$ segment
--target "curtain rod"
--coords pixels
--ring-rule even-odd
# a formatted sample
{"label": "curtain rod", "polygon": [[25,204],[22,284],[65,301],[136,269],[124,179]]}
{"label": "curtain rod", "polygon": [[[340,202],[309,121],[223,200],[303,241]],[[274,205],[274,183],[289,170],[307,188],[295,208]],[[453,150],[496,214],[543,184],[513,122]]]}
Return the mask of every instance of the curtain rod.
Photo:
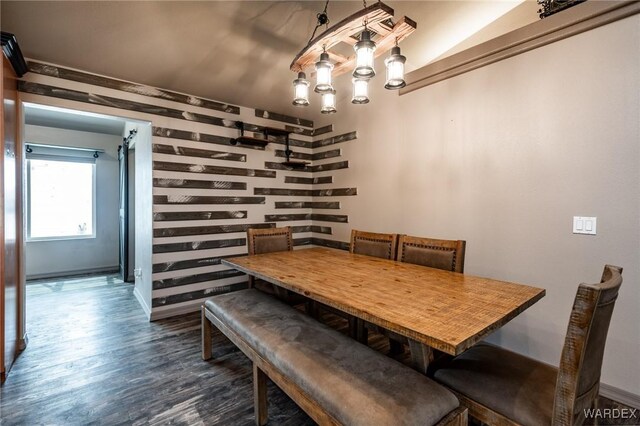
{"label": "curtain rod", "polygon": [[82,151],[93,152],[94,154],[94,158],[98,158],[100,153],[105,153],[104,149],[87,148],[55,145],[35,143],[26,143],[26,153],[30,153],[33,151],[31,147],[35,147],[50,148],[68,150]]}

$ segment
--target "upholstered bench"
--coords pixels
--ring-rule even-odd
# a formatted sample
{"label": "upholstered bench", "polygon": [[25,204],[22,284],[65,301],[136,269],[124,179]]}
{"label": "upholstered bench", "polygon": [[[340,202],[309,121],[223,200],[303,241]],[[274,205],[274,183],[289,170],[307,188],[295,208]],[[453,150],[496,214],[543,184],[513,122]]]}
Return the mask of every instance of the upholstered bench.
{"label": "upholstered bench", "polygon": [[266,377],[270,378],[319,424],[374,425],[467,425],[467,413],[452,393],[428,378],[398,362],[385,356],[326,326],[280,301],[253,288],[216,296],[207,300],[202,308],[202,355],[205,360],[212,358],[211,336],[213,324],[246,354],[253,361],[254,379],[254,400],[257,424],[264,425],[267,421]]}

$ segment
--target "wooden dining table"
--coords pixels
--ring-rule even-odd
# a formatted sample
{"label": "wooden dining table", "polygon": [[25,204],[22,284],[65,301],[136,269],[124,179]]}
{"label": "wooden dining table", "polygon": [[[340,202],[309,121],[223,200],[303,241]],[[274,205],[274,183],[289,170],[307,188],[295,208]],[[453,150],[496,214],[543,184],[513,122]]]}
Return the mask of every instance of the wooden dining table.
{"label": "wooden dining table", "polygon": [[408,338],[414,367],[425,374],[432,351],[436,349],[452,355],[460,354],[502,326],[546,295],[544,289],[530,286],[436,269],[423,266],[371,257],[328,248],[311,248],[297,250],[223,259],[223,264],[291,291]]}

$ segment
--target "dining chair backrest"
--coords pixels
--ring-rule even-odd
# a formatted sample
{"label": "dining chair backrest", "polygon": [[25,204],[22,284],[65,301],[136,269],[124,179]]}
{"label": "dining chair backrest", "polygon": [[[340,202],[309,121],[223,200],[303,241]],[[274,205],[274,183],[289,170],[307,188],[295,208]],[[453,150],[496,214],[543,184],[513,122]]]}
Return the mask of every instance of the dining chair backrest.
{"label": "dining chair backrest", "polygon": [[622,268],[606,264],[600,284],[579,284],[571,314],[560,362],[556,385],[552,424],[572,425],[581,422],[580,418],[584,419],[583,410],[590,408],[598,394],[602,362],[608,330],[614,306],[622,280]]}
{"label": "dining chair backrest", "polygon": [[398,236],[397,234],[389,234],[368,232],[356,230],[352,230],[350,244],[350,253],[359,254],[381,258],[385,259],[394,260],[396,255]]}
{"label": "dining chair backrest", "polygon": [[463,240],[446,240],[416,237],[405,235],[400,235],[397,260],[401,262],[405,262],[450,271],[464,273],[464,266],[466,242]]}
{"label": "dining chair backrest", "polygon": [[292,232],[290,227],[282,227],[280,228],[250,228],[247,230],[248,254],[252,255],[275,252],[282,251],[292,251],[293,247]]}

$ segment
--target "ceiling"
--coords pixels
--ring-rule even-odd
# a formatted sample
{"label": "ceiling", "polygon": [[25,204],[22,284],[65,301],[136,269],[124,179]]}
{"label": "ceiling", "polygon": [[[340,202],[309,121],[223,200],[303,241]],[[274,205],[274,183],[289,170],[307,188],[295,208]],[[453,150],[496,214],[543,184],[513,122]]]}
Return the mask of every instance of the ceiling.
{"label": "ceiling", "polygon": [[49,107],[32,104],[26,104],[24,109],[25,123],[28,125],[33,125],[80,131],[105,134],[119,136],[123,136],[126,123],[124,119],[113,117],[59,108]]}
{"label": "ceiling", "polygon": [[[289,64],[298,51],[306,44],[316,23],[316,14],[323,9],[325,1],[66,1],[4,1],[0,2],[2,30],[15,34],[26,57],[130,81],[234,104],[258,108],[314,119],[318,111],[313,107],[301,109],[291,106],[291,81],[295,76],[289,69]],[[396,18],[406,15],[418,23],[418,30],[400,45],[407,58],[407,69],[411,70],[422,66],[482,34],[484,38],[499,35],[487,30],[499,18],[511,15],[523,0],[457,1],[387,1],[388,5],[394,8]],[[362,7],[362,1],[334,1],[329,2],[328,17],[335,23]],[[522,25],[521,12],[518,16],[496,30],[503,33]],[[537,20],[532,0],[528,0],[529,5],[524,20]],[[338,79],[350,79],[347,74]],[[383,77],[376,77],[381,85]]]}

